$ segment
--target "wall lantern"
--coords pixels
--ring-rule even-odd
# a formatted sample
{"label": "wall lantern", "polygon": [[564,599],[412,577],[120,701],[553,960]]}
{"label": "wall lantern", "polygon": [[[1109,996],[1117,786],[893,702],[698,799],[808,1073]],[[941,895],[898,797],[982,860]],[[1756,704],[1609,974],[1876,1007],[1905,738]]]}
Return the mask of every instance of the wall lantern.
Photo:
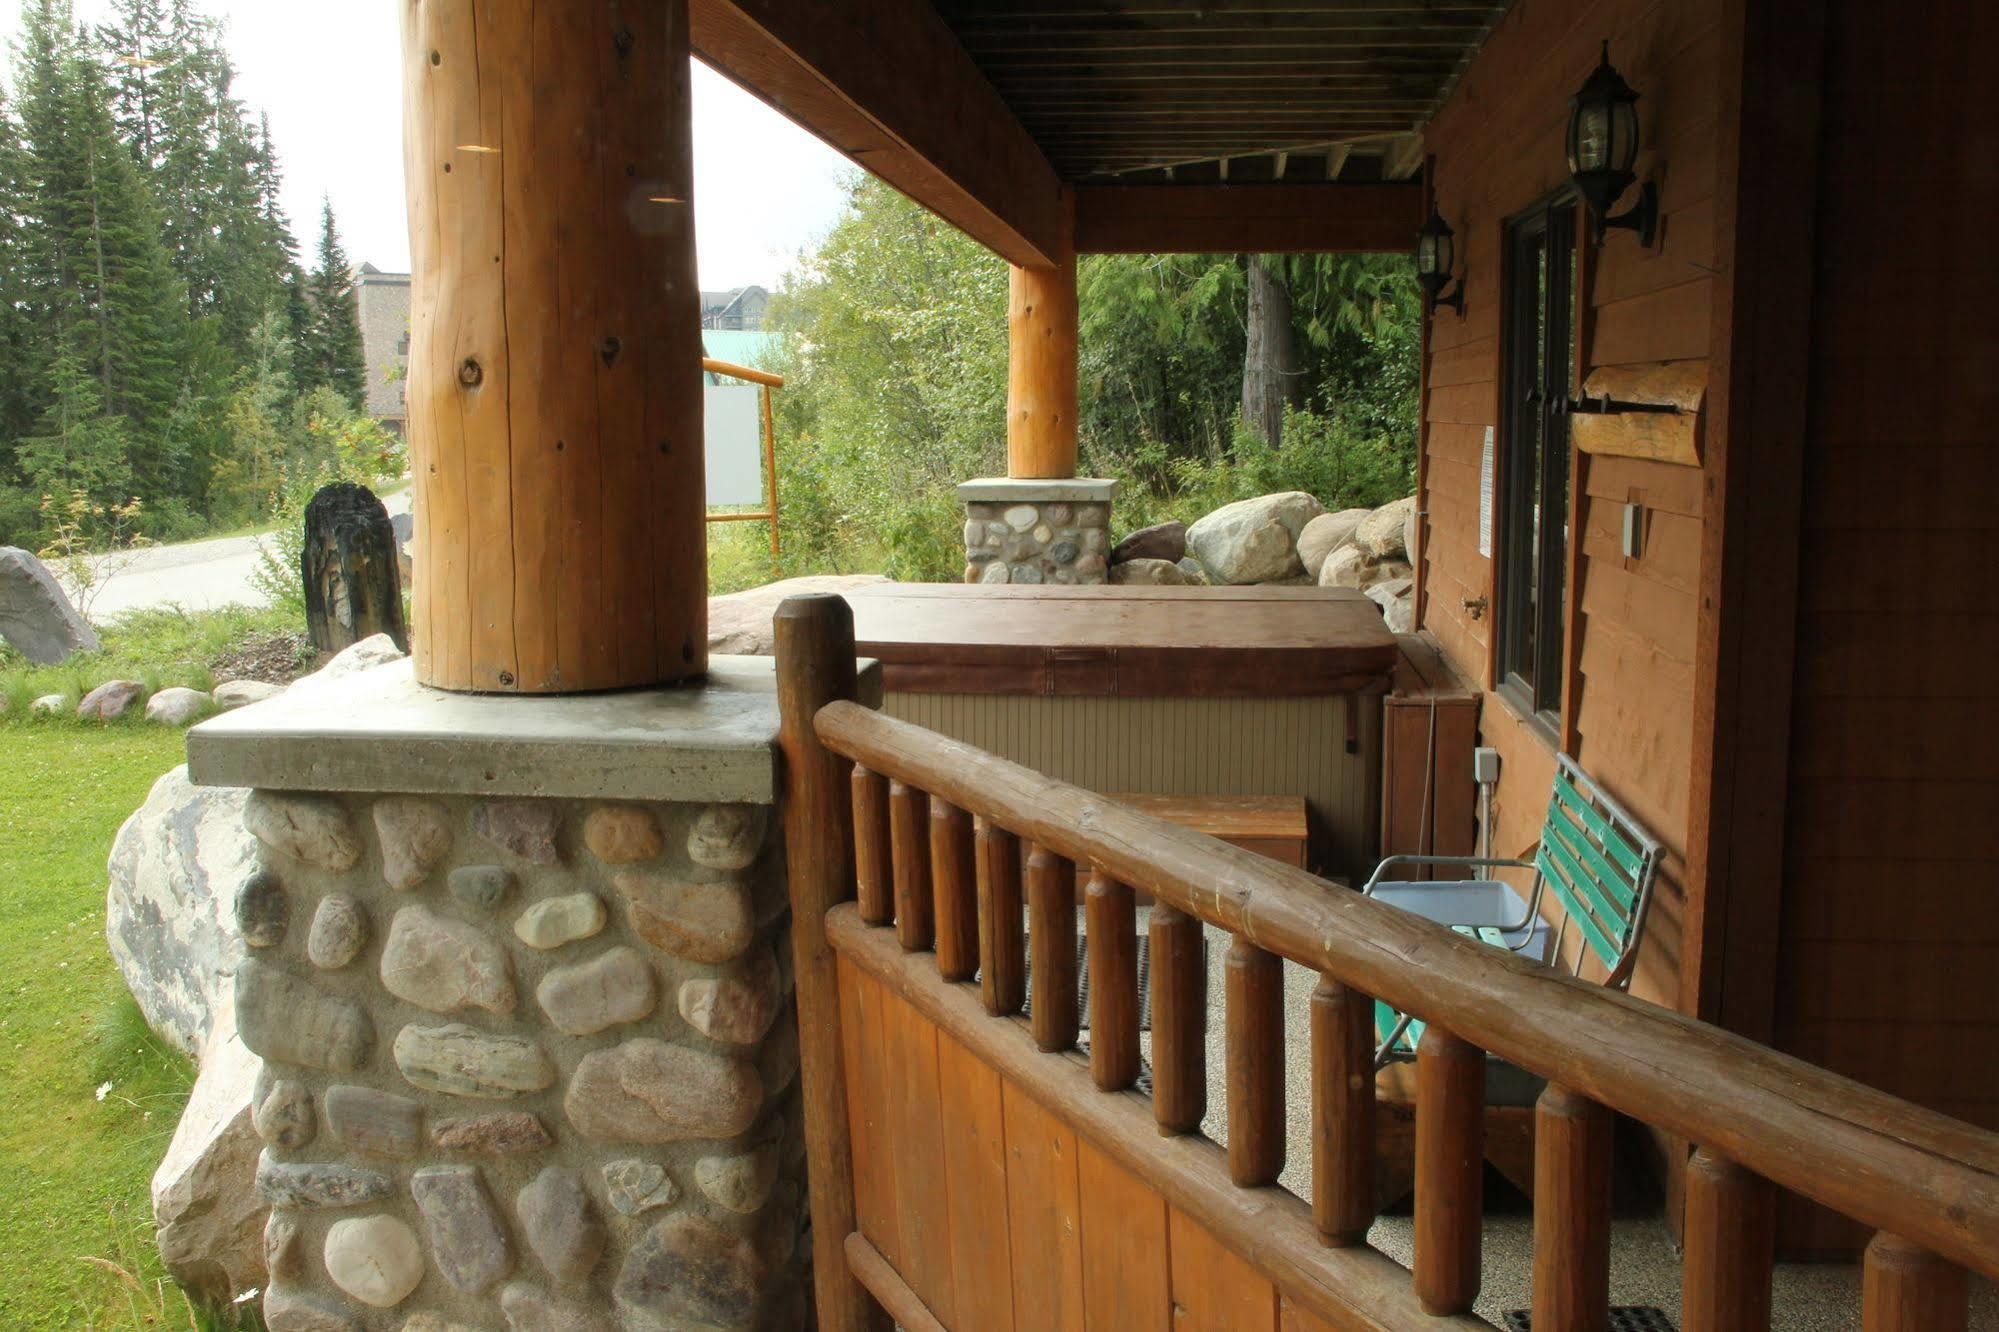
{"label": "wall lantern", "polygon": [[1419,232],[1416,253],[1416,267],[1418,279],[1428,297],[1433,311],[1441,306],[1455,309],[1460,318],[1464,318],[1464,283],[1458,280],[1448,296],[1442,294],[1446,285],[1451,282],[1455,265],[1454,233],[1433,207],[1431,215]]}
{"label": "wall lantern", "polygon": [[1638,202],[1624,213],[1608,217],[1608,209],[1636,181],[1635,165],[1641,143],[1635,105],[1638,95],[1608,61],[1608,41],[1604,42],[1600,63],[1569,103],[1571,112],[1567,138],[1567,162],[1572,181],[1596,221],[1599,242],[1610,227],[1637,230],[1642,246],[1650,247],[1654,242],[1658,213],[1657,191],[1652,181],[1644,183]]}

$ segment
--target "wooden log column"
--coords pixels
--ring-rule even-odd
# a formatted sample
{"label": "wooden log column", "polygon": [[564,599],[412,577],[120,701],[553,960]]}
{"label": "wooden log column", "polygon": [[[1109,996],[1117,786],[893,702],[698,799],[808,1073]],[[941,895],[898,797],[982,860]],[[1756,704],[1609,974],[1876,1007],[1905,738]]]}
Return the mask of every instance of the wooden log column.
{"label": "wooden log column", "polygon": [[404,7],[406,153],[413,267],[408,413],[415,492],[414,657],[419,680],[449,690],[550,693],[647,686],[706,672],[705,505],[686,0],[583,0],[534,6],[525,0],[408,0]]}
{"label": "wooden log column", "polygon": [[1077,475],[1077,382],[1078,306],[1073,201],[1065,195],[1060,253],[1051,267],[1011,268],[1009,309],[1008,476],[1018,479],[1066,479]]}

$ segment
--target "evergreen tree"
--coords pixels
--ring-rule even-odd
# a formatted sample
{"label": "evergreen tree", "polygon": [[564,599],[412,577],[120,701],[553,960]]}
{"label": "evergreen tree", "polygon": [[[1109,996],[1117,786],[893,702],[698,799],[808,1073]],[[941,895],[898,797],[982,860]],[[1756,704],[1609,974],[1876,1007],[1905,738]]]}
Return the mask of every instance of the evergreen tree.
{"label": "evergreen tree", "polygon": [[39,433],[19,440],[18,462],[31,499],[62,502],[77,494],[97,504],[116,505],[131,497],[134,481],[128,461],[131,443],[125,419],[104,413],[98,385],[88,365],[88,338],[83,326],[77,325],[61,340],[49,371],[51,402],[38,426]]}
{"label": "evergreen tree", "polygon": [[139,166],[149,171],[158,167],[160,147],[160,83],[172,60],[166,13],[162,0],[113,0],[114,21],[99,28],[99,39],[112,71],[115,96],[114,118],[121,138],[129,145]]}
{"label": "evergreen tree", "polygon": [[365,406],[366,370],[359,319],[358,296],[350,267],[339,239],[330,198],[324,203],[317,263],[306,285],[307,321],[299,357],[299,379],[301,389],[330,388],[357,410]]}

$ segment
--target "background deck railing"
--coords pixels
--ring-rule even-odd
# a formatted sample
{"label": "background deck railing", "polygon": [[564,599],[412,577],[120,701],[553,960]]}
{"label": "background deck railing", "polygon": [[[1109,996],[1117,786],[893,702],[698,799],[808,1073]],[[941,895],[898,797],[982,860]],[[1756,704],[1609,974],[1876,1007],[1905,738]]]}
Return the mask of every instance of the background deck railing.
{"label": "background deck railing", "polygon": [[[1968,1268],[1999,1276],[1999,1138],[1673,1012],[1566,975],[854,703],[851,616],[836,598],[797,598],[779,612],[778,638],[802,1031],[838,1026],[833,952],[860,966],[1188,1214],[1306,1310],[1336,1326],[1423,1327],[1469,1317],[1480,1284],[1483,1088],[1488,1051],[1549,1080],[1537,1106],[1533,1315],[1536,1329],[1603,1329],[1608,1317],[1613,1110],[1695,1145],[1686,1178],[1682,1326],[1692,1332],[1769,1326],[1774,1182],[1876,1230],[1864,1261],[1862,1323],[1869,1332],[1963,1328]],[[1364,1245],[1374,1215],[1372,1013],[1376,997],[1429,1023],[1418,1052],[1414,1268],[1405,1270]],[[855,1226],[838,1030],[804,1056],[821,1315],[830,1327],[880,1326],[844,1255]],[[1312,1180],[1307,1201],[1274,1187],[1285,1160],[1281,958],[1319,973],[1310,1006]],[[1225,967],[1226,1145],[1199,1138],[1206,1094],[1201,922],[1232,936]],[[1131,1089],[1140,1067],[1134,888],[1150,893],[1152,1088],[1149,1110]],[[1082,877],[1091,972],[1088,1070],[1073,1057],[1078,1027],[1073,921]]]}

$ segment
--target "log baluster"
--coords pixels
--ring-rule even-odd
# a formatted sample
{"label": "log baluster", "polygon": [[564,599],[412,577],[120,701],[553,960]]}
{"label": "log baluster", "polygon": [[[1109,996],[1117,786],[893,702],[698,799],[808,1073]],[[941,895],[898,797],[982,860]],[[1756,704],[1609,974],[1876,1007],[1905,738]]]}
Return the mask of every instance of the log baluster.
{"label": "log baluster", "polygon": [[1140,1067],[1140,1055],[1135,907],[1132,889],[1099,870],[1092,873],[1086,891],[1086,938],[1091,967],[1090,1002],[1090,1042],[1092,1073],[1098,1087],[1105,1091],[1123,1090],[1135,1083]]}
{"label": "log baluster", "polygon": [[1911,1242],[1885,1231],[1876,1234],[1866,1249],[1863,1266],[1862,1317],[1863,1332],[1965,1332],[1968,1325],[1968,1278],[1964,1269]]}
{"label": "log baluster", "polygon": [[1239,936],[1233,940],[1225,959],[1225,1035],[1228,1161],[1232,1181],[1239,1187],[1256,1187],[1276,1182],[1285,1159],[1283,1008],[1281,959]]}
{"label": "log baluster", "polygon": [[858,763],[853,766],[850,782],[854,824],[858,910],[863,920],[874,926],[887,926],[894,921],[894,896],[888,790],[888,779]]}
{"label": "log baluster", "polygon": [[973,979],[978,969],[979,935],[976,895],[977,891],[972,820],[969,813],[934,795],[930,801],[930,846],[937,958],[940,973],[946,981],[967,982]]}
{"label": "log baluster", "polygon": [[1685,1332],[1730,1332],[1744,1328],[1768,1328],[1771,1316],[1771,1280],[1774,1252],[1775,1192],[1763,1178],[1703,1148],[1691,1156],[1685,1174],[1682,1322]]}
{"label": "log baluster", "polygon": [[1161,901],[1154,902],[1149,922],[1153,1075],[1155,1119],[1162,1134],[1171,1135],[1198,1132],[1206,1111],[1204,969],[1200,920]]}
{"label": "log baluster", "polygon": [[1419,1041],[1417,1057],[1417,1109],[1413,1287],[1424,1310],[1438,1316],[1470,1312],[1480,1286],[1483,1162],[1483,1113],[1485,1057],[1481,1049],[1432,1023]]}
{"label": "log baluster", "polygon": [[889,804],[896,927],[900,944],[907,951],[922,951],[933,947],[935,934],[925,813],[926,794],[897,780],[889,785]]}
{"label": "log baluster", "polygon": [[987,1011],[996,1016],[1018,1013],[1025,999],[1026,961],[1019,838],[1007,831],[980,818],[975,827],[981,995]]}
{"label": "log baluster", "polygon": [[1376,1100],[1373,1037],[1373,999],[1323,973],[1309,1001],[1312,1069],[1312,1199],[1315,1222],[1323,1241],[1332,1248],[1362,1245],[1375,1217]]}
{"label": "log baluster", "polygon": [[1033,1036],[1041,1050],[1053,1052],[1074,1047],[1079,1031],[1077,980],[1075,866],[1042,847],[1033,845],[1025,862],[1029,914],[1031,1022]]}
{"label": "log baluster", "polygon": [[1608,1108],[1565,1088],[1550,1083],[1536,1105],[1534,1228],[1532,1311],[1535,1325],[1575,1332],[1607,1332],[1609,1321],[1610,1197],[1614,1119]]}

